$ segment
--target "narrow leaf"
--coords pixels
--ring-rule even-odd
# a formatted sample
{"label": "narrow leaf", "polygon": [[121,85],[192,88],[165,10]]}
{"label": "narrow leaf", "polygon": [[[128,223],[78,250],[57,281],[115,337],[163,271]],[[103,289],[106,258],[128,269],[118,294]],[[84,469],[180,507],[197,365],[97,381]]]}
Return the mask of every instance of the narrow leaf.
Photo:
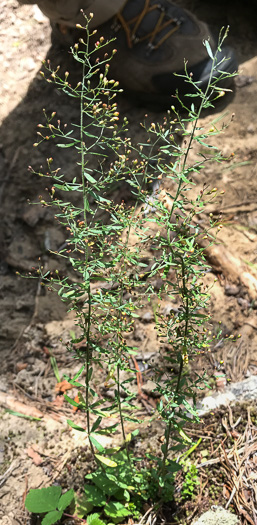
{"label": "narrow leaf", "polygon": [[85,177],[90,183],[95,184],[97,183],[96,179],[95,179],[88,173],[84,173]]}
{"label": "narrow leaf", "polygon": [[57,144],[57,147],[62,148],[69,148],[77,144],[77,141],[74,142],[66,144],[68,143],[61,143]]}
{"label": "narrow leaf", "polygon": [[82,366],[75,376],[74,376],[73,380],[76,381],[80,376],[84,370],[86,365],[82,365]]}
{"label": "narrow leaf", "polygon": [[79,407],[79,403],[77,402],[73,399],[67,395],[65,393],[64,398],[68,403],[77,408]]}
{"label": "narrow leaf", "polygon": [[86,429],[75,424],[75,423],[68,419],[67,422],[72,428],[78,431],[85,432],[86,432]]}
{"label": "narrow leaf", "polygon": [[104,448],[91,433],[89,437],[91,442],[96,448],[100,453],[104,452]]}
{"label": "narrow leaf", "polygon": [[89,203],[86,197],[84,199],[84,207],[86,211],[90,211],[90,208]]}
{"label": "narrow leaf", "polygon": [[117,467],[117,463],[110,459],[106,457],[96,454],[95,453],[95,457],[102,463],[109,467]]}
{"label": "narrow leaf", "polygon": [[97,434],[102,435],[108,435],[114,433],[119,425],[117,422],[116,424],[112,425],[109,426],[103,429],[99,429],[97,432]]}
{"label": "narrow leaf", "polygon": [[56,359],[55,357],[51,355],[50,358],[51,365],[53,369],[57,382],[59,383],[61,382],[61,378],[60,377],[58,368]]}
{"label": "narrow leaf", "polygon": [[41,418],[31,416],[23,414],[19,412],[14,411],[10,409],[6,409],[4,410],[12,415],[23,418],[31,420],[40,421],[41,421]]}
{"label": "narrow leaf", "polygon": [[212,50],[211,48],[208,40],[205,40],[204,43],[205,46],[208,54],[212,60],[214,59],[213,55]]}
{"label": "narrow leaf", "polygon": [[94,432],[99,426],[101,424],[102,418],[103,417],[99,416],[92,426],[91,431],[92,432]]}
{"label": "narrow leaf", "polygon": [[192,443],[192,439],[188,436],[187,435],[181,427],[179,430],[179,432],[180,436],[188,443]]}

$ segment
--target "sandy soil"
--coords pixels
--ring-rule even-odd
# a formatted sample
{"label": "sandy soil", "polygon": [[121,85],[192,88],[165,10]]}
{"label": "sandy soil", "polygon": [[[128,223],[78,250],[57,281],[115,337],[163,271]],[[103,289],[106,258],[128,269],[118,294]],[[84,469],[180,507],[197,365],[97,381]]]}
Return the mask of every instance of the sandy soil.
{"label": "sandy soil", "polygon": [[[66,417],[71,411],[62,404],[55,391],[56,382],[49,360],[48,346],[52,348],[62,376],[74,363],[59,340],[61,334],[64,344],[75,321],[56,297],[40,291],[36,280],[28,280],[16,275],[17,270],[26,274],[41,256],[46,263],[50,263],[47,246],[53,250],[62,244],[64,237],[48,210],[29,206],[27,200],[36,201],[45,191],[44,183],[28,172],[28,165],[40,166],[47,156],[54,156],[57,164],[72,173],[75,164],[74,155],[70,150],[55,151],[52,144],[36,149],[31,146],[36,138],[36,125],[42,121],[42,108],[57,112],[62,120],[77,120],[78,109],[52,86],[45,83],[39,74],[42,59],[46,57],[68,69],[71,65],[69,56],[63,55],[57,47],[51,47],[51,33],[48,21],[35,6],[18,6],[15,0],[0,0],[1,46],[0,74],[1,94],[0,121],[0,325],[1,372],[0,379],[0,428],[0,516],[2,524],[13,525],[29,522],[23,503],[27,490],[48,485],[59,480],[66,466],[85,444],[81,437],[67,429]],[[195,181],[199,189],[204,182],[226,192],[211,211],[219,213],[222,209],[225,223],[219,239],[227,251],[241,260],[246,270],[254,274],[257,269],[257,185],[256,180],[257,136],[257,86],[256,79],[257,57],[257,39],[254,4],[248,3],[212,1],[207,3],[199,0],[180,0],[180,4],[192,9],[215,30],[228,23],[231,27],[229,43],[236,49],[240,66],[240,75],[237,79],[233,98],[215,113],[215,118],[225,113],[222,118],[230,127],[214,141],[226,156],[235,154],[225,168],[219,165],[207,167]],[[221,267],[214,266],[213,271],[219,278],[212,290],[211,309],[215,321],[221,318],[226,333],[239,332],[245,325],[252,326],[245,334],[236,352],[217,353],[210,364],[213,373],[216,362],[223,358],[225,372],[232,381],[239,380],[251,373],[257,373],[256,333],[257,321],[255,317],[256,301],[247,288]],[[136,108],[130,100],[120,98],[120,113],[129,118],[131,132],[136,142],[143,137],[139,123],[147,108]],[[156,346],[151,322],[139,321],[137,337],[134,342],[140,352],[156,352]],[[19,418],[5,411],[6,407],[19,411],[18,401],[26,405],[31,405],[43,413],[43,420],[39,422]],[[150,113],[151,120],[162,120],[163,112]],[[158,439],[158,429],[153,428],[147,439]],[[206,115],[200,122],[208,126],[214,115]],[[37,466],[32,450],[37,451],[42,460]],[[73,483],[75,488],[79,488],[81,480],[80,475]]]}

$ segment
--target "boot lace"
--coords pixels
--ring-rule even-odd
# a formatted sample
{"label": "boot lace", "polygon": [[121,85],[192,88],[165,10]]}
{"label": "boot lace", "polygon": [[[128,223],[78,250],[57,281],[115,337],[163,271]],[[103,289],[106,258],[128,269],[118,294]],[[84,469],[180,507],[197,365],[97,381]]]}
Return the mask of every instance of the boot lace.
{"label": "boot lace", "polygon": [[[122,12],[124,8],[117,15],[118,22],[123,28],[126,35],[128,47],[132,48],[134,44],[145,41],[147,41],[148,48],[151,50],[155,50],[161,46],[168,38],[178,30],[182,22],[183,21],[176,18],[170,18],[165,21],[166,12],[162,5],[158,3],[150,4],[150,0],[145,0],[144,6],[141,12],[137,16],[127,21],[123,16]],[[159,10],[159,19],[152,30],[140,37],[136,34],[145,16],[155,10]],[[166,29],[168,29],[163,36],[156,41],[156,37]]]}

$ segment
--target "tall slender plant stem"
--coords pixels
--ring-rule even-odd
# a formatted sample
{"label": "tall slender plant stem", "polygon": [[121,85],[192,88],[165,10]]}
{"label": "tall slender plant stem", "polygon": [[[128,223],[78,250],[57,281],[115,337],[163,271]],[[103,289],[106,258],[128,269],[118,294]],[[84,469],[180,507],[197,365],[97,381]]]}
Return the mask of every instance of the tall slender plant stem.
{"label": "tall slender plant stem", "polygon": [[[89,274],[87,272],[88,278],[87,288],[88,306],[88,310],[86,314],[84,314],[84,327],[86,338],[86,376],[85,380],[86,384],[86,394],[85,398],[86,402],[86,420],[88,437],[92,454],[94,454],[94,448],[90,439],[90,416],[89,397],[90,389],[89,391],[91,356],[90,340],[91,324],[91,301],[90,278]],[[83,216],[85,227],[87,226],[87,189],[85,179],[85,154],[84,131],[84,104],[85,82],[85,69],[86,63],[84,59],[82,69],[82,80],[80,102],[80,139],[81,161],[81,171],[83,194]],[[85,244],[84,267],[87,268],[88,262],[88,245],[86,242]]]}

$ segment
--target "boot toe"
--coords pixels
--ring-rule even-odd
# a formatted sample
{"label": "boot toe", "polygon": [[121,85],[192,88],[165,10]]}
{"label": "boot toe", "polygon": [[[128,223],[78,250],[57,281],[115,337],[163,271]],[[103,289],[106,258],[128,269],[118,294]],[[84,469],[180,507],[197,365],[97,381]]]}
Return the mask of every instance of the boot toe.
{"label": "boot toe", "polygon": [[233,77],[229,76],[236,72],[238,67],[236,56],[234,50],[228,46],[224,46],[221,51],[218,51],[216,57],[217,70],[212,73],[213,61],[208,57],[195,65],[191,67],[187,67],[188,74],[190,74],[193,81],[197,86],[197,88],[184,79],[185,70],[174,72],[170,72],[154,75],[151,80],[156,91],[165,95],[175,95],[178,90],[179,95],[184,95],[187,93],[196,93],[198,87],[203,91],[207,88],[210,77],[217,79],[218,86],[222,88],[229,87],[233,82]]}

